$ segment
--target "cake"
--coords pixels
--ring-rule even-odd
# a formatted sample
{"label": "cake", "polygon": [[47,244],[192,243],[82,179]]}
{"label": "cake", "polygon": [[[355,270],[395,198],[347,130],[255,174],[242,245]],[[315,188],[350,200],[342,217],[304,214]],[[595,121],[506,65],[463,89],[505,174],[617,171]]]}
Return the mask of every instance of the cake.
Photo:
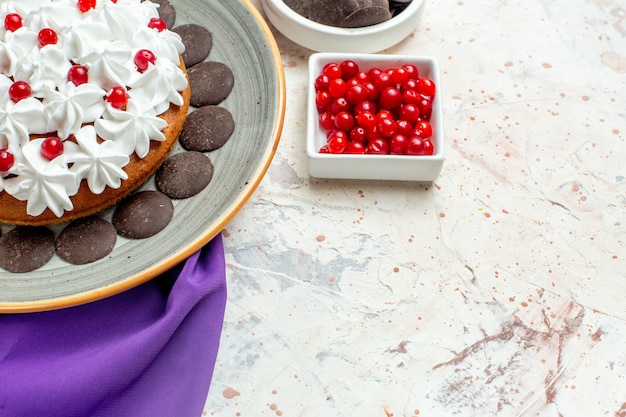
{"label": "cake", "polygon": [[157,5],[149,1],[131,0],[0,0],[0,137],[0,223],[31,226],[65,222],[99,212],[115,204],[141,186],[160,166],[177,140],[188,112],[190,93],[188,78],[181,56],[184,46],[179,35],[167,29],[158,14]]}

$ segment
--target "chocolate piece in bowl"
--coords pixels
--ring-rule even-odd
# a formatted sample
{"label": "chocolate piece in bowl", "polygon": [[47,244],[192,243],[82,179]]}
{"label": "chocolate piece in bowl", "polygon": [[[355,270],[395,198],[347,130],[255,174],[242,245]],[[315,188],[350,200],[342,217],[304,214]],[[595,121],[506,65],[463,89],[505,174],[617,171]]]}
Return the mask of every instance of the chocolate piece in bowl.
{"label": "chocolate piece in bowl", "polygon": [[113,214],[112,223],[119,235],[131,239],[144,239],[155,235],[165,228],[172,219],[174,211],[174,207],[170,198],[161,192],[152,190],[147,190],[136,193],[119,203]]}
{"label": "chocolate piece in bowl", "polygon": [[285,0],[285,3],[296,12],[310,20],[326,25],[338,27],[353,28],[369,26],[384,22],[392,17],[389,7],[389,0]]}
{"label": "chocolate piece in bowl", "polygon": [[19,226],[12,229],[0,238],[0,267],[10,272],[19,273],[30,272],[40,268],[49,262],[54,253],[55,249],[54,235],[51,230],[43,226],[37,227]]}
{"label": "chocolate piece in bowl", "polygon": [[180,36],[182,41],[185,46],[185,50],[182,55],[184,61],[187,69],[205,60],[209,55],[212,49],[213,43],[212,35],[207,28],[196,24],[184,24],[171,30]]}
{"label": "chocolate piece in bowl", "polygon": [[229,66],[221,62],[208,61],[197,64],[188,70],[189,81],[191,88],[191,97],[190,102],[192,106],[199,107],[219,104],[229,95],[233,88],[235,82],[233,73]]}
{"label": "chocolate piece in bowl", "polygon": [[213,151],[223,146],[230,139],[235,127],[235,123],[231,113],[225,108],[218,106],[204,106],[190,113],[184,125],[179,138],[179,142],[183,148],[190,151],[207,152]]}
{"label": "chocolate piece in bowl", "polygon": [[59,257],[72,264],[77,265],[87,264],[106,257],[113,249],[115,245],[117,237],[116,231],[111,223],[97,216],[87,217],[72,222],[61,231],[56,241],[56,251]]}
{"label": "chocolate piece in bowl", "polygon": [[190,151],[177,154],[168,159],[160,168],[157,172],[155,178],[155,182],[157,189],[171,198],[178,199],[182,199],[191,197],[202,191],[210,182],[213,176],[214,168],[210,158],[201,152]]}

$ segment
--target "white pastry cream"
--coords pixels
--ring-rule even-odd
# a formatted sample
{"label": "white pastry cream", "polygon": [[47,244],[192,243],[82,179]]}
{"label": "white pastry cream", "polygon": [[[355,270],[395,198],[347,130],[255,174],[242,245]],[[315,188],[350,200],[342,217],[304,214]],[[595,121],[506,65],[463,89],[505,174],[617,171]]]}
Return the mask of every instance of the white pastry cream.
{"label": "white pastry cream", "polygon": [[[142,159],[148,154],[150,141],[163,141],[166,122],[157,116],[168,110],[171,105],[183,105],[181,93],[187,86],[187,78],[179,66],[179,56],[185,50],[180,36],[174,32],[151,27],[150,20],[158,18],[157,5],[148,1],[130,0],[0,0],[0,142],[0,150],[5,150],[14,156],[14,162],[8,170],[0,171],[0,191],[27,202],[27,214],[38,216],[48,208],[58,217],[74,208],[70,198],[77,193],[81,182],[85,180],[93,194],[101,194],[106,187],[118,188],[127,177],[123,169],[128,164],[133,153]],[[31,140],[31,135],[56,136],[63,141],[63,152],[50,160],[42,155],[41,148],[44,138]],[[125,106],[118,108],[106,100],[112,89],[122,87],[128,100]],[[140,49],[150,51],[155,57],[142,72],[136,67],[135,56]],[[67,75],[75,64],[87,69],[87,83],[73,83]],[[17,100],[8,93],[14,82],[25,82],[30,88],[30,94]],[[41,30],[54,32],[57,42],[41,42]],[[20,20],[19,25],[4,22]]]}

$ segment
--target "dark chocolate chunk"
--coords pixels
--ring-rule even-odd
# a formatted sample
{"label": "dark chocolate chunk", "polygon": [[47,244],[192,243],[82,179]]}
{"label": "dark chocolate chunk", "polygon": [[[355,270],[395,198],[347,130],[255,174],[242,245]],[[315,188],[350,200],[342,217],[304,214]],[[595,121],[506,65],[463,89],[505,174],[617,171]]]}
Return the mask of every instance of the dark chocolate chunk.
{"label": "dark chocolate chunk", "polygon": [[31,227],[19,226],[14,228],[0,238],[0,267],[10,272],[19,273],[30,272],[40,268],[50,261],[54,253],[55,247],[53,232],[45,227]]}
{"label": "dark chocolate chunk", "polygon": [[205,60],[209,55],[213,45],[212,34],[205,27],[195,24],[185,24],[175,28],[172,30],[180,35],[185,46],[185,50],[182,55],[185,64],[188,69]]}
{"label": "dark chocolate chunk", "polygon": [[118,204],[113,214],[112,223],[119,235],[132,239],[141,239],[150,237],[155,235],[165,228],[169,223],[173,217],[174,209],[172,202],[169,197],[158,191],[148,190],[138,192],[132,195]]}
{"label": "dark chocolate chunk", "polygon": [[101,218],[95,216],[77,220],[71,223],[63,229],[57,238],[56,243],[56,250],[59,257],[72,264],[79,265],[90,263],[103,258],[109,254],[114,248],[117,238],[116,231],[112,224]]}
{"label": "dark chocolate chunk", "polygon": [[173,28],[175,23],[176,17],[176,11],[172,4],[167,0],[151,0],[152,2],[157,4],[160,6],[158,9],[159,16],[165,23],[168,29]]}
{"label": "dark chocolate chunk", "polygon": [[227,109],[219,106],[204,106],[191,112],[188,116],[184,124],[179,138],[179,142],[186,150],[202,152],[209,152],[217,149],[223,146],[229,139],[234,131],[235,125],[232,115]]}
{"label": "dark chocolate chunk", "polygon": [[177,154],[167,159],[158,170],[155,176],[155,181],[157,189],[171,198],[179,199],[188,198],[197,194],[205,188],[210,182],[213,176],[214,169],[210,158],[201,152],[190,151]]}
{"label": "dark chocolate chunk", "polygon": [[330,26],[352,28],[369,26],[389,20],[392,16],[389,7],[389,0],[322,0],[314,1],[292,0],[284,0],[287,5],[297,13],[313,21]]}
{"label": "dark chocolate chunk", "polygon": [[232,70],[226,65],[220,62],[210,61],[197,64],[188,71],[189,81],[191,89],[191,97],[190,102],[192,106],[199,107],[218,104],[224,100],[230,93],[234,85],[234,76]]}

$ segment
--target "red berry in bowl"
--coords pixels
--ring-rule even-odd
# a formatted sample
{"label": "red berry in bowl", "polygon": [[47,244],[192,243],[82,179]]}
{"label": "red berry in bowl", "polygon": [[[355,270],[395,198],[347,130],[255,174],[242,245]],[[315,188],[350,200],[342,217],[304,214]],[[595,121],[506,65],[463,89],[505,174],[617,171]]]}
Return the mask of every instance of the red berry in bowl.
{"label": "red berry in bowl", "polygon": [[420,121],[415,124],[414,134],[419,137],[423,139],[427,139],[431,137],[432,135],[432,127],[430,123],[426,121]]}
{"label": "red berry in bowl", "polygon": [[347,147],[346,149],[346,153],[351,154],[364,154],[365,152],[365,147],[363,143],[362,142],[352,141],[354,142],[349,142]]}
{"label": "red berry in bowl", "polygon": [[339,154],[344,153],[347,147],[348,141],[347,137],[344,135],[335,135],[337,134],[331,136],[328,140],[328,148],[330,153],[335,154]]}
{"label": "red berry in bowl", "polygon": [[79,9],[82,13],[85,13],[91,9],[94,9],[96,6],[96,0],[78,0],[77,4]]}
{"label": "red berry in bowl", "polygon": [[335,125],[337,129],[344,131],[350,131],[354,126],[355,122],[354,118],[350,112],[343,111],[336,114],[335,119]]}
{"label": "red berry in bowl", "polygon": [[402,93],[397,88],[393,87],[388,87],[380,92],[379,97],[379,101],[382,108],[387,109],[394,109],[398,107],[402,102]]}
{"label": "red berry in bowl", "polygon": [[366,149],[366,153],[372,154],[385,155],[389,153],[389,147],[387,141],[381,138],[377,138],[370,141]]}
{"label": "red berry in bowl", "polygon": [[424,96],[428,97],[432,97],[435,95],[436,91],[435,83],[429,78],[423,77],[418,80],[417,88],[420,93]]}
{"label": "red berry in bowl", "polygon": [[341,75],[344,80],[348,80],[356,76],[359,72],[359,65],[352,60],[345,60],[339,64],[341,71],[342,75]]}
{"label": "red berry in bowl", "polygon": [[409,155],[423,155],[424,153],[425,147],[424,140],[416,136],[412,136],[414,137],[409,138],[407,145],[406,153]]}
{"label": "red berry in bowl", "polygon": [[389,143],[390,153],[395,154],[405,154],[407,150],[408,141],[407,137],[401,134],[396,134],[391,138]]}

